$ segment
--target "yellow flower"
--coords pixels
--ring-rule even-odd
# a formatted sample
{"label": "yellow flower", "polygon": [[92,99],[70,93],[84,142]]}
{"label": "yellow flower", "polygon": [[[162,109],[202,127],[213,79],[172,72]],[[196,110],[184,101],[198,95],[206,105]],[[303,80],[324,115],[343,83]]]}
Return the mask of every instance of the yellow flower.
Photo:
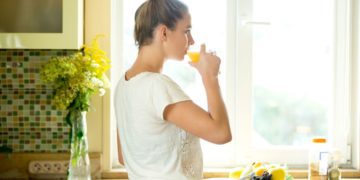
{"label": "yellow flower", "polygon": [[106,55],[105,51],[101,50],[97,40],[102,36],[97,35],[90,45],[91,46],[83,45],[82,51],[77,52],[72,55],[60,57],[52,57],[42,68],[40,74],[43,81],[51,85],[54,89],[53,104],[58,108],[64,110],[74,110],[87,111],[88,109],[91,95],[95,93],[102,95],[105,93],[105,88],[110,87],[105,73],[110,67],[110,61]]}

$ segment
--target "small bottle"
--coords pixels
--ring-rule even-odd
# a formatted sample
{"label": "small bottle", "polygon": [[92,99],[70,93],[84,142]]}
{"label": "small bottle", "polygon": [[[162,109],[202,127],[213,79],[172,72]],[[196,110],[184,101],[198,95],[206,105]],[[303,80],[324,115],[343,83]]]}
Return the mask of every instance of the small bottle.
{"label": "small bottle", "polygon": [[329,167],[328,174],[328,179],[331,180],[341,180],[341,173],[339,168],[339,164],[341,159],[341,155],[340,151],[333,151],[331,154],[331,166]]}
{"label": "small bottle", "polygon": [[308,169],[309,169],[308,179],[311,180],[326,180],[328,179],[328,175],[329,155],[326,138],[313,138],[312,141],[311,147],[309,153],[309,165]]}

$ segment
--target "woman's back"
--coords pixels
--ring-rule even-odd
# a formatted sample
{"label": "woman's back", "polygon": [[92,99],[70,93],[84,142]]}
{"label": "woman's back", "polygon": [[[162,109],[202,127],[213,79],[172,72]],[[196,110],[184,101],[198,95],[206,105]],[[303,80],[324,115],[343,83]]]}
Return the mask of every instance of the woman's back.
{"label": "woman's back", "polygon": [[115,102],[115,109],[123,156],[130,179],[172,179],[176,180],[185,179],[202,179],[202,156],[199,138],[194,136],[173,124],[163,119],[163,112],[165,107],[170,104],[183,101],[188,101],[189,97],[168,77],[159,73],[143,72],[127,81],[124,75],[116,87]]}

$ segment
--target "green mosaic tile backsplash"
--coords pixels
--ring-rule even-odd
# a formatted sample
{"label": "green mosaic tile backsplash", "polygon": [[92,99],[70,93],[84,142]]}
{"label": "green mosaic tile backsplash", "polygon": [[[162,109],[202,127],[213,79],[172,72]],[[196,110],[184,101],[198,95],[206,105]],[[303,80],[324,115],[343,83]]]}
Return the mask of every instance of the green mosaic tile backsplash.
{"label": "green mosaic tile backsplash", "polygon": [[68,152],[69,148],[69,128],[64,119],[65,112],[57,110],[51,105],[51,101],[53,90],[49,86],[42,84],[39,73],[41,67],[51,56],[62,56],[69,55],[75,52],[74,50],[10,50],[0,49],[0,147],[6,147],[11,148],[13,152]]}

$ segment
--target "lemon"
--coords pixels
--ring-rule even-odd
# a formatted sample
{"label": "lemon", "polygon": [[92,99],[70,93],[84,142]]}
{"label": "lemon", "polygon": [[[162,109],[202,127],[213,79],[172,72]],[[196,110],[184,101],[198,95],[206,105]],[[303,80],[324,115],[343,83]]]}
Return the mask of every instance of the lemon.
{"label": "lemon", "polygon": [[239,168],[236,168],[230,171],[229,176],[229,178],[232,178],[239,179],[241,175],[244,170],[245,169],[241,167],[237,167]]}
{"label": "lemon", "polygon": [[276,168],[271,168],[269,171],[270,174],[272,175],[271,180],[285,180],[286,176],[286,172],[284,168],[278,167]]}
{"label": "lemon", "polygon": [[265,171],[267,171],[267,169],[265,167],[261,166],[254,169],[255,176],[262,176]]}

